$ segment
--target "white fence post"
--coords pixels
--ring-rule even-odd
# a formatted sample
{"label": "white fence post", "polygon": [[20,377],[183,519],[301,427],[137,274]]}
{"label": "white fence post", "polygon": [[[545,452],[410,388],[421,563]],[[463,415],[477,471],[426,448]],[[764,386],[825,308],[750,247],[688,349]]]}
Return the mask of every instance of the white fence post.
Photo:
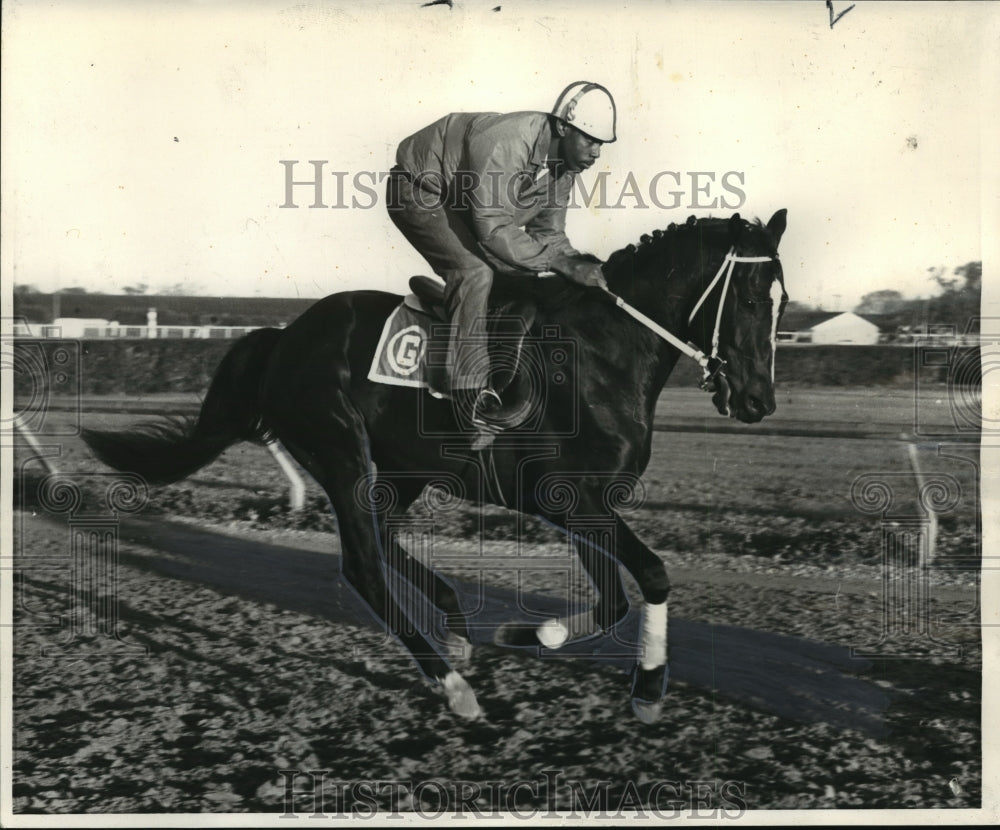
{"label": "white fence post", "polygon": [[30,429],[24,422],[20,414],[16,413],[13,418],[13,424],[15,432],[23,438],[35,452],[45,468],[50,475],[58,475],[58,470],[49,457],[45,455],[42,447],[37,438]]}
{"label": "white fence post", "polygon": [[[919,564],[925,569],[929,563],[933,561],[936,555],[936,545],[938,534],[938,520],[937,513],[932,507],[924,506],[928,517],[927,534],[928,541],[926,559]],[[920,498],[925,486],[925,480],[919,462],[917,445],[911,442],[907,444],[907,451],[917,487],[918,499]]]}

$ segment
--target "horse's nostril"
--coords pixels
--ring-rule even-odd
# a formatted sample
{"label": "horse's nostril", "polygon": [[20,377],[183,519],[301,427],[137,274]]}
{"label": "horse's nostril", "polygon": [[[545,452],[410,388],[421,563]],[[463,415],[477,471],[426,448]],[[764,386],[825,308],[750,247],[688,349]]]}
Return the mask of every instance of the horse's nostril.
{"label": "horse's nostril", "polygon": [[748,395],[745,400],[745,404],[747,412],[751,417],[761,419],[771,414],[775,411],[775,405],[772,403],[766,403],[758,397]]}

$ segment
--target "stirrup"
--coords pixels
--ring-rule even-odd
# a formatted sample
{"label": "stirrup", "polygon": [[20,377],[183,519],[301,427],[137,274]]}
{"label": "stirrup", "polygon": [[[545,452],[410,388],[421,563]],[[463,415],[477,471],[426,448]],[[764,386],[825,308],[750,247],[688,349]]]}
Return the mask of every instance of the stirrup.
{"label": "stirrup", "polygon": [[473,441],[472,446],[474,450],[482,450],[491,446],[495,437],[502,429],[502,425],[490,421],[488,414],[483,412],[484,403],[489,407],[489,412],[499,412],[502,408],[502,401],[499,395],[490,387],[480,390],[473,405],[471,424],[477,430],[477,434]]}
{"label": "stirrup", "polygon": [[531,409],[531,404],[527,401],[519,401],[505,404],[498,393],[489,386],[479,392],[474,404],[471,421],[474,426],[481,429],[485,428],[495,432],[515,427],[522,423]]}
{"label": "stirrup", "polygon": [[481,424],[485,426],[490,413],[495,413],[501,411],[503,406],[502,400],[497,392],[490,387],[486,387],[479,392],[474,403],[472,417],[473,424],[477,426]]}

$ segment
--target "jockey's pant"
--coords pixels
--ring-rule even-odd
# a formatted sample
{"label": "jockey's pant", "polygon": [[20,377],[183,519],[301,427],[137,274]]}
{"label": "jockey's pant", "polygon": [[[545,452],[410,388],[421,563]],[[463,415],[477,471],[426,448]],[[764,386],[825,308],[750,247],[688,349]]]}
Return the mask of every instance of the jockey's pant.
{"label": "jockey's pant", "polygon": [[448,370],[452,389],[482,389],[488,385],[489,359],[485,321],[494,269],[477,254],[478,244],[462,213],[439,204],[445,200],[431,194],[415,193],[411,182],[394,170],[387,183],[387,205],[390,218],[405,237],[427,261],[435,273],[444,279],[446,311],[454,328],[449,345]]}

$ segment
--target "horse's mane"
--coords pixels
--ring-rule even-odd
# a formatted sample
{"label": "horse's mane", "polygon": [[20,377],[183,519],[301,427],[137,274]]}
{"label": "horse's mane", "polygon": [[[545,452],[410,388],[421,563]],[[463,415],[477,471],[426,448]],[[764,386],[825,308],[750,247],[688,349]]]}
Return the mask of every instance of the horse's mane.
{"label": "horse's mane", "polygon": [[[679,247],[713,242],[725,248],[731,219],[726,217],[709,217],[697,218],[692,216],[683,224],[671,223],[666,229],[655,229],[641,236],[638,244],[631,243],[613,252],[607,259],[604,270],[609,283],[614,283],[621,275],[632,279],[645,272],[650,263]],[[541,309],[565,306],[576,303],[590,294],[591,290],[562,278],[550,278],[540,279],[533,275],[510,274],[495,282],[493,302],[499,304],[517,298],[531,297]],[[758,217],[754,221],[743,220],[746,227],[758,234],[763,234],[762,246],[773,252],[775,246],[766,227]],[[651,271],[656,274],[663,273],[656,270]]]}
{"label": "horse's mane", "polygon": [[[698,218],[691,216],[684,224],[671,223],[666,229],[654,229],[651,233],[642,235],[638,245],[630,244],[612,253],[608,258],[605,271],[608,278],[612,279],[626,266],[632,275],[642,270],[650,260],[661,256],[665,250],[688,244],[700,244],[708,239],[722,238],[724,247],[729,233],[731,218],[711,217]],[[772,253],[776,248],[768,230],[760,219],[756,217],[754,221],[742,220],[745,227],[757,234],[763,234],[763,245]]]}

